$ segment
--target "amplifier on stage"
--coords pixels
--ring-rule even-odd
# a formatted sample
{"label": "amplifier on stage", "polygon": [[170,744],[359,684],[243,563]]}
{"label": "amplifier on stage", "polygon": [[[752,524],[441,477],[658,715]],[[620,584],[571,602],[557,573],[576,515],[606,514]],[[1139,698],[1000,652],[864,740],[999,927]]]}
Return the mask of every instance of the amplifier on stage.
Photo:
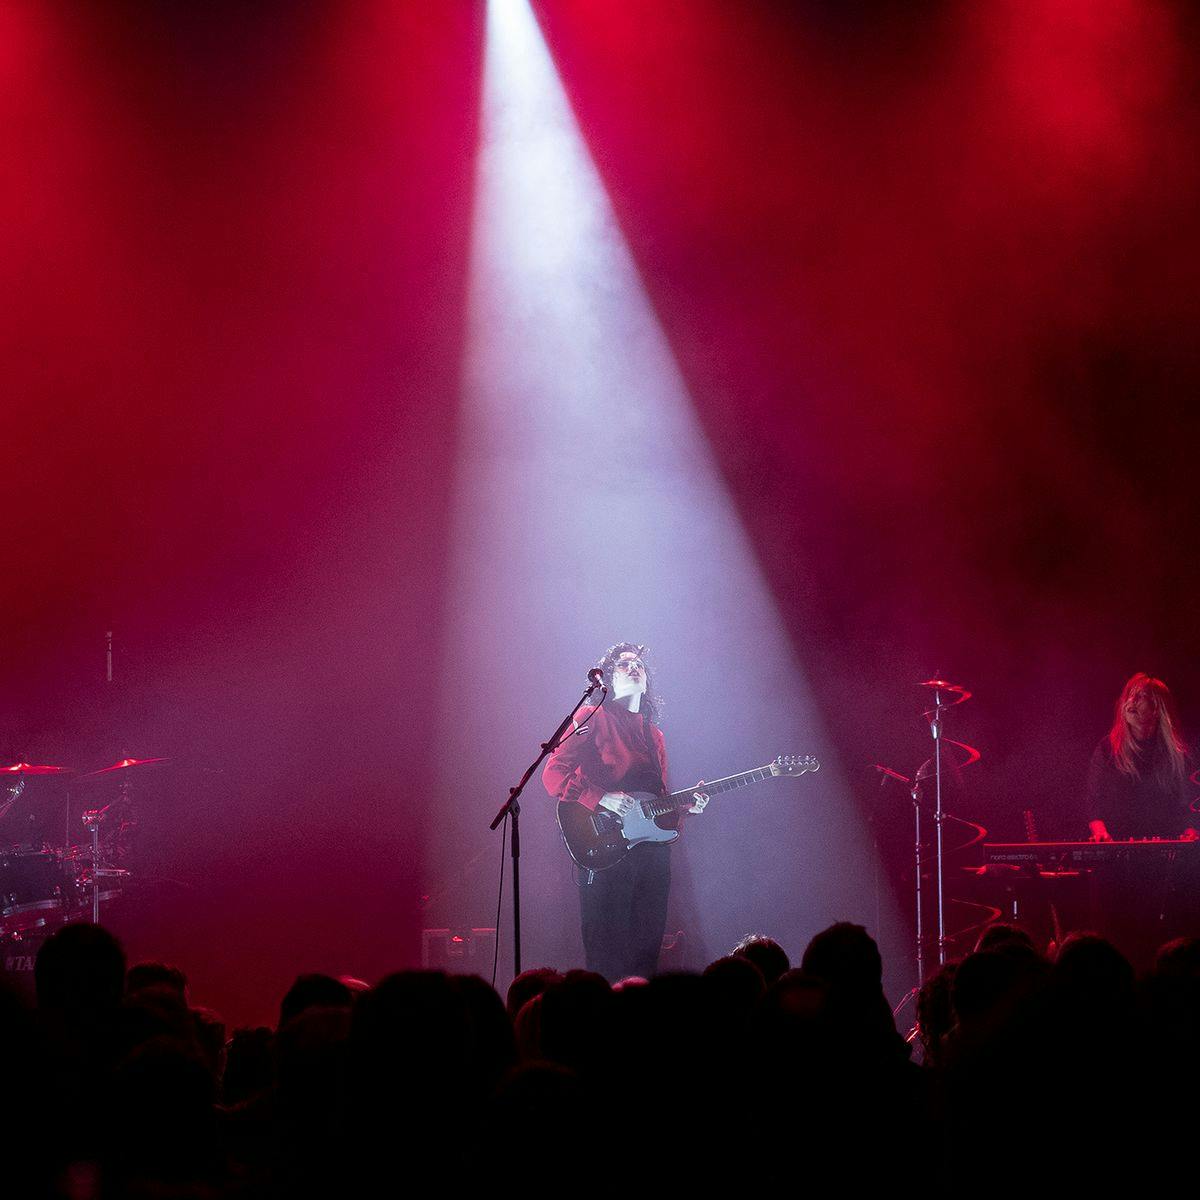
{"label": "amplifier on stage", "polygon": [[464,929],[426,929],[422,931],[422,968],[430,970],[438,970],[459,974],[479,974],[490,978],[496,945],[496,930],[492,928],[468,928]]}

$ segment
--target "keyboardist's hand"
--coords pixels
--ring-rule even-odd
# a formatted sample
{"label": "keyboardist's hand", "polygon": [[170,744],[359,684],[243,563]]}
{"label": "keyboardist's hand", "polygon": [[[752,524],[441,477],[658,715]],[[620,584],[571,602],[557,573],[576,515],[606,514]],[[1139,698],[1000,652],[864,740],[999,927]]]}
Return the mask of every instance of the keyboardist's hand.
{"label": "keyboardist's hand", "polygon": [[1103,821],[1099,820],[1094,820],[1089,822],[1090,837],[1089,840],[1096,842],[1108,842],[1113,840]]}
{"label": "keyboardist's hand", "polygon": [[1187,828],[1181,836],[1181,840],[1190,841],[1195,841],[1200,840],[1200,831],[1194,828]]}

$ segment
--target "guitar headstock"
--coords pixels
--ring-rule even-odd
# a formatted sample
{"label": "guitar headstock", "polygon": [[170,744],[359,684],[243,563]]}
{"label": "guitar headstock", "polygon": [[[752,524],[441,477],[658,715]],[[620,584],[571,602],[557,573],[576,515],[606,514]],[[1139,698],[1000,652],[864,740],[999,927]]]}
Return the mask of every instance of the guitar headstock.
{"label": "guitar headstock", "polygon": [[814,756],[781,756],[769,765],[773,776],[797,776],[817,771],[821,765]]}

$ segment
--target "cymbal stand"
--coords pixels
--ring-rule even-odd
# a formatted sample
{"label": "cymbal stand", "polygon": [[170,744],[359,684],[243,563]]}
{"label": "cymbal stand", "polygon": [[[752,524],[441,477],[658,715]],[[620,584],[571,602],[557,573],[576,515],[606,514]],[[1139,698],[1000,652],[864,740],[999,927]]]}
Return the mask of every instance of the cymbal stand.
{"label": "cymbal stand", "polygon": [[913,807],[914,831],[914,846],[915,924],[916,982],[892,1009],[892,1015],[894,1019],[911,1003],[914,1007],[913,1021],[904,1038],[910,1045],[915,1043],[920,1034],[919,1023],[916,1016],[916,1005],[925,977],[925,940],[923,918],[923,852],[921,818],[922,799],[920,782],[915,776],[911,779],[888,770],[887,774],[911,783],[910,795]]}
{"label": "cymbal stand", "polygon": [[[939,967],[944,965],[946,948],[943,873],[943,823],[945,815],[942,808],[941,717],[943,706],[939,690],[935,689],[934,708],[925,714],[930,720],[930,727],[935,746],[934,763],[935,797],[934,820],[936,833],[935,856],[937,931],[937,959]],[[916,984],[893,1009],[894,1018],[911,1002],[915,1005],[925,978],[925,955],[923,853],[921,811],[922,807],[921,770],[917,770],[911,780],[911,791],[914,819],[916,953]],[[904,1039],[910,1044],[915,1043],[921,1031],[914,1011],[914,1022]]]}
{"label": "cymbal stand", "polygon": [[[118,866],[104,866],[100,846],[100,834],[101,826],[113,809],[115,801],[100,809],[86,810],[83,814],[82,822],[89,831],[91,838],[91,895],[92,923],[100,924],[101,879],[122,879],[129,876],[129,871]],[[122,798],[128,799],[128,785],[122,785]]]}
{"label": "cymbal stand", "polygon": [[935,848],[935,866],[937,913],[937,959],[939,967],[944,966],[946,956],[943,845],[943,830],[944,818],[942,788],[942,716],[943,706],[940,689],[934,688],[934,707],[930,715],[930,729],[934,744],[934,756],[935,802],[934,819],[936,835]]}
{"label": "cymbal stand", "polygon": [[923,920],[923,870],[921,812],[921,786],[914,776],[911,790],[914,818],[915,892],[917,991],[925,980],[925,940]]}
{"label": "cymbal stand", "polygon": [[[954,816],[945,811],[943,795],[943,741],[966,753],[964,760],[955,766],[956,770],[980,760],[980,752],[964,743],[944,738],[943,711],[971,699],[971,692],[960,686],[937,679],[926,681],[923,685],[934,689],[934,706],[923,714],[929,720],[934,746],[933,755],[935,790],[934,820],[936,829],[935,866],[937,911],[938,967],[945,965],[947,948],[944,857],[944,827],[947,820],[959,821],[976,829],[980,838],[986,835],[986,830],[972,822]],[[971,842],[955,849],[965,849]],[[918,770],[917,777],[921,778],[923,771]]]}
{"label": "cymbal stand", "polygon": [[100,921],[100,856],[99,839],[100,827],[111,805],[97,810],[85,810],[82,819],[83,826],[89,830],[91,839],[91,863],[92,923],[98,925]]}
{"label": "cymbal stand", "polygon": [[[925,976],[924,957],[923,894],[923,851],[921,829],[921,788],[919,780],[919,769],[911,778],[881,764],[873,764],[874,769],[881,774],[881,788],[891,778],[910,785],[909,792],[913,806],[914,822],[916,958],[916,982],[892,1009],[893,1018],[897,1017],[910,1002],[915,1007]],[[919,1027],[915,1020],[904,1040],[912,1044],[919,1034]],[[878,858],[878,843],[875,851]]]}

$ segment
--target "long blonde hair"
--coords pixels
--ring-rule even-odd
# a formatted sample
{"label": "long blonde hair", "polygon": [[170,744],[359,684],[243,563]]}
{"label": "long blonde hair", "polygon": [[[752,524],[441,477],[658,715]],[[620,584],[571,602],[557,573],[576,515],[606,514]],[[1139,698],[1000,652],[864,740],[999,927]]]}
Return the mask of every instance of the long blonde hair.
{"label": "long blonde hair", "polygon": [[1139,776],[1136,745],[1125,714],[1126,705],[1139,693],[1144,694],[1153,702],[1157,716],[1156,736],[1164,747],[1165,755],[1157,773],[1160,783],[1166,785],[1182,781],[1186,775],[1186,759],[1188,748],[1180,732],[1179,719],[1173,696],[1164,682],[1139,671],[1127,681],[1116,704],[1114,722],[1108,737],[1115,765],[1122,773],[1132,776]]}

